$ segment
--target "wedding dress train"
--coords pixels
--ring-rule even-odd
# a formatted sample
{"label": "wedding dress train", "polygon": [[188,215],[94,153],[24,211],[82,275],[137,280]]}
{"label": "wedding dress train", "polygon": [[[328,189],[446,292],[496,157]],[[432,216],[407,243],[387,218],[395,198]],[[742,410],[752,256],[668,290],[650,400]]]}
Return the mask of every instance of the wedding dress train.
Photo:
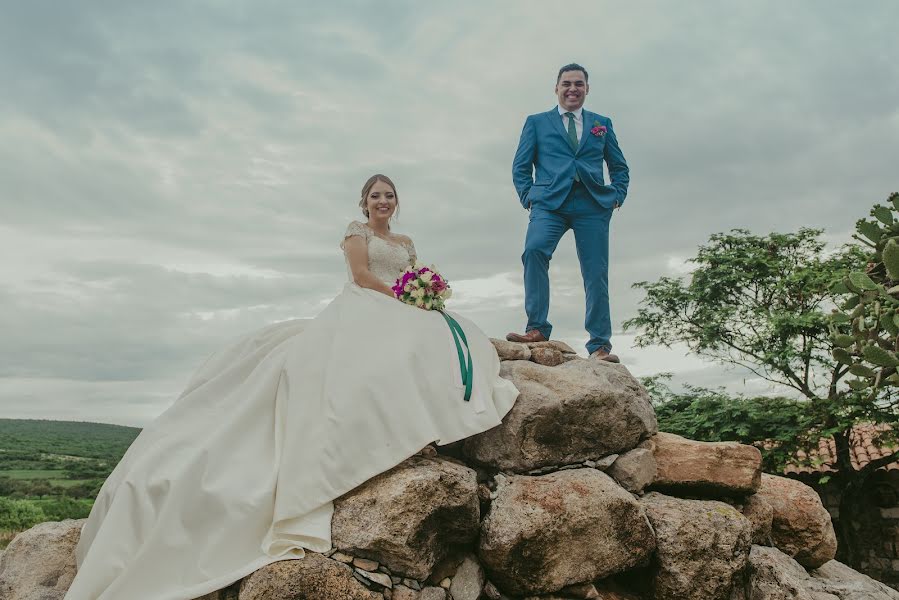
{"label": "wedding dress train", "polygon": [[[273,561],[302,558],[306,549],[319,552],[329,550],[332,501],[374,476],[396,465],[431,442],[450,443],[497,426],[519,394],[512,383],[499,377],[499,361],[490,340],[471,322],[453,313],[467,335],[474,366],[474,385],[470,403],[465,401],[456,347],[442,315],[412,307],[372,290],[351,283],[315,318],[277,323],[243,337],[210,357],[197,371],[178,400],[140,434],[101,488],[76,550],[78,572],[65,600],[190,600],[222,588]],[[368,242],[370,270],[389,285],[415,257],[414,247],[398,245],[377,236],[363,224],[352,223],[346,235],[362,235]]]}

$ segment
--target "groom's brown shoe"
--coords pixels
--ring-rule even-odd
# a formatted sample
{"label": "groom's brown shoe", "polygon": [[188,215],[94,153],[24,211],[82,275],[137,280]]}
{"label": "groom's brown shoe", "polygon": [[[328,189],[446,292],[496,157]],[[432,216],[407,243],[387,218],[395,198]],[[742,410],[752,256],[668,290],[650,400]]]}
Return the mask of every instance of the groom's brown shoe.
{"label": "groom's brown shoe", "polygon": [[527,343],[548,341],[539,330],[534,329],[529,331],[528,331],[523,335],[515,333],[511,333],[507,334],[506,339],[512,342]]}
{"label": "groom's brown shoe", "polygon": [[603,360],[612,363],[620,363],[619,357],[617,355],[613,354],[606,350],[601,348],[591,353],[590,358],[599,360]]}

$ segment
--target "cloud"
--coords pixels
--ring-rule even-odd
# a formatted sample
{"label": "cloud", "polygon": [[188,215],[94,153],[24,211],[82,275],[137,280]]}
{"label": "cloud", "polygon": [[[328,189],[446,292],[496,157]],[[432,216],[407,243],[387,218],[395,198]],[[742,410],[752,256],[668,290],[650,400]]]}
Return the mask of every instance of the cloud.
{"label": "cloud", "polygon": [[[279,319],[313,316],[340,290],[347,275],[338,243],[356,208],[360,186],[372,172],[387,172],[400,186],[399,230],[413,235],[421,258],[436,264],[455,282],[457,307],[496,338],[524,326],[520,257],[527,221],[510,184],[510,164],[525,115],[552,108],[557,67],[575,59],[590,69],[589,109],[611,116],[633,172],[628,204],[612,218],[610,283],[615,327],[633,314],[641,297],[632,282],[687,274],[685,261],[712,233],[740,226],[759,233],[821,227],[835,244],[845,240],[853,223],[897,186],[892,174],[899,136],[899,69],[889,28],[899,15],[896,4],[883,0],[857,8],[829,3],[631,3],[624,7],[578,1],[559,7],[533,2],[278,4],[198,2],[187,5],[100,3],[9,6],[0,22],[0,77],[9,84],[0,98],[0,244],[0,290],[0,416],[38,415],[144,424],[171,402],[194,365],[232,336]],[[583,289],[571,235],[561,242],[551,270],[555,335],[577,347],[583,345]],[[616,334],[616,349],[637,373],[671,369],[694,382],[743,382],[739,375],[652,349],[632,349],[629,336]]]}

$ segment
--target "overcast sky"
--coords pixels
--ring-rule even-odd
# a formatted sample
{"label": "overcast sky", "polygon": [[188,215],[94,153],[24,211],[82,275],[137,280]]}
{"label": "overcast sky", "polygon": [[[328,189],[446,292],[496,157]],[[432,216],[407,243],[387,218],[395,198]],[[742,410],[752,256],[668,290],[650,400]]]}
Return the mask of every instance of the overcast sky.
{"label": "overcast sky", "polygon": [[[632,173],[627,205],[613,217],[610,281],[616,350],[636,376],[674,370],[678,382],[760,391],[759,383],[673,350],[632,348],[633,334],[621,335],[620,322],[634,315],[641,295],[632,282],[686,273],[685,261],[713,233],[741,226],[759,234],[819,226],[834,245],[846,241],[855,221],[899,186],[899,53],[896,42],[899,4],[890,0],[863,2],[442,2],[35,2],[4,2],[0,36],[0,417],[72,419],[143,425],[167,408],[205,356],[242,332],[282,319],[313,316],[342,289],[346,276],[338,244],[348,221],[360,217],[356,204],[362,183],[374,172],[388,173],[398,185],[402,208],[396,230],[413,236],[421,259],[436,264],[455,284],[454,308],[472,318],[492,337],[525,325],[520,257],[527,221],[511,183],[511,161],[525,116],[555,107],[553,88],[558,67],[575,60],[589,69],[591,89],[585,107],[611,117]],[[552,317],[556,336],[583,351],[583,291],[571,233],[552,260]]]}

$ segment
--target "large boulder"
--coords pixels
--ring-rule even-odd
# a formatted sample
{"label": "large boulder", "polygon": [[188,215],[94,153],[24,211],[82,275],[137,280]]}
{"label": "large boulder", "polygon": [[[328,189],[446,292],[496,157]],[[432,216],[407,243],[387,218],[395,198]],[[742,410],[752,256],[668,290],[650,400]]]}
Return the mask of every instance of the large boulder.
{"label": "large boulder", "polygon": [[657,465],[652,451],[645,448],[635,448],[619,456],[611,466],[605,472],[624,488],[633,493],[640,493],[655,480]]}
{"label": "large boulder", "polygon": [[315,553],[307,552],[303,559],[280,561],[261,568],[242,581],[240,588],[239,600],[383,600],[383,595],[369,590],[353,576],[353,570],[348,566]]}
{"label": "large boulder", "polygon": [[753,546],[750,555],[747,586],[745,595],[748,600],[899,600],[898,592],[836,561],[831,561],[822,567],[809,573],[796,561],[775,548],[759,546]]}
{"label": "large boulder", "polygon": [[490,338],[493,344],[501,361],[514,360],[530,360],[531,356],[531,351],[527,344],[511,342],[504,340],[494,339]]}
{"label": "large boulder", "polygon": [[657,422],[646,391],[623,366],[595,360],[573,360],[556,367],[549,367],[525,361],[510,361],[502,363],[502,375],[513,382],[521,393],[514,406],[499,426],[466,440],[463,452],[474,462],[503,471],[521,473],[548,466],[578,463],[631,449],[657,431]]}
{"label": "large boulder", "polygon": [[703,442],[691,440],[669,433],[660,433],[654,437],[655,448],[654,453],[657,465],[656,477],[652,485],[653,489],[678,494],[685,493],[693,495],[743,495],[755,492],[760,484],[761,470],[761,452],[755,447],[734,442]]}
{"label": "large boulder", "polygon": [[752,526],[752,543],[760,545],[771,545],[771,538],[774,512],[772,506],[760,494],[754,494],[747,497],[741,508],[743,515],[748,518]]}
{"label": "large boulder", "polygon": [[833,559],[836,554],[837,542],[830,515],[823,505],[817,493],[810,487],[796,480],[765,474],[762,477],[758,495],[772,507],[773,513],[771,538],[775,546],[807,568],[816,568]]}
{"label": "large boulder", "polygon": [[478,600],[481,596],[482,591],[486,582],[485,571],[474,556],[466,556],[462,563],[456,571],[452,578],[449,590],[451,597],[455,600]]}
{"label": "large boulder", "polygon": [[899,600],[899,592],[888,586],[852,569],[848,566],[835,560],[831,560],[820,567],[811,571],[810,575],[812,579],[809,587],[819,593],[823,592],[832,594],[843,600]]}
{"label": "large boulder", "polygon": [[78,542],[84,520],[67,520],[60,522],[52,522],[42,523],[18,535],[9,545],[0,558],[0,597],[4,600],[62,600],[73,580],[76,572],[74,549]]}
{"label": "large boulder", "polygon": [[335,501],[332,522],[332,542],[334,546],[353,555],[376,560],[394,572],[420,580],[426,579],[435,565],[450,554],[463,547],[474,543],[478,534],[480,512],[475,471],[447,460],[415,456],[405,461],[396,467],[368,481]]}
{"label": "large boulder", "polygon": [[523,595],[552,593],[570,585],[588,582],[629,569],[646,562],[655,547],[653,532],[639,503],[604,473],[588,468],[568,470],[538,477],[514,476],[500,485],[489,512],[483,522],[479,554],[492,582],[508,593]]}
{"label": "large boulder", "polygon": [[751,525],[745,517],[730,505],[718,501],[678,499],[653,492],[644,497],[641,502],[656,533],[657,549],[651,568],[651,592],[655,600],[727,600],[736,584],[741,580],[747,564],[751,543]]}

